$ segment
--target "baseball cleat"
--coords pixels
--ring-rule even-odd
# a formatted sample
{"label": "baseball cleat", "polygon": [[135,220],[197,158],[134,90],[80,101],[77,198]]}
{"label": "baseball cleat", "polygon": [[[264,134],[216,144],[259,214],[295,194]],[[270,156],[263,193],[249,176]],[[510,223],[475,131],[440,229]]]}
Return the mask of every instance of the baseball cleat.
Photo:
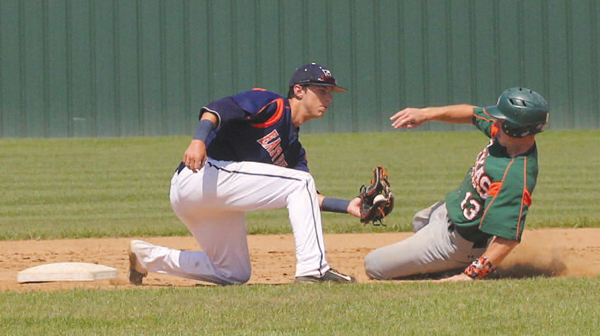
{"label": "baseball cleat", "polygon": [[296,277],[295,280],[296,283],[313,283],[326,282],[347,283],[355,283],[357,279],[351,276],[340,273],[334,269],[330,268],[322,277],[308,276],[304,276]]}
{"label": "baseball cleat", "polygon": [[142,279],[147,276],[148,270],[144,267],[138,262],[138,257],[136,254],[136,247],[142,244],[146,244],[145,242],[138,240],[132,240],[129,245],[128,250],[129,261],[130,265],[129,274],[129,280],[131,284],[138,285],[142,285]]}

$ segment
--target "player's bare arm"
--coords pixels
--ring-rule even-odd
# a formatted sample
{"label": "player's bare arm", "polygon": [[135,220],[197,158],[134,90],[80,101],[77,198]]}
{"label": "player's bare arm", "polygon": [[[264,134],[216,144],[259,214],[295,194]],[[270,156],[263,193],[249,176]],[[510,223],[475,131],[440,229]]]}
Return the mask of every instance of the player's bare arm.
{"label": "player's bare arm", "polygon": [[356,217],[360,218],[361,216],[361,199],[357,197],[350,201],[350,204],[349,204],[347,209],[348,213]]}
{"label": "player's bare arm", "polygon": [[[363,199],[360,195],[351,200],[345,200],[332,198],[328,198],[322,195],[318,195],[321,211],[341,213],[347,213],[361,219],[361,222],[366,223],[372,222],[383,219],[385,217],[393,210],[393,194],[389,193],[383,196],[382,192],[378,192],[376,197],[372,200]],[[374,218],[367,218],[371,212],[378,213]],[[379,196],[382,199],[378,199]]]}
{"label": "player's bare arm", "polygon": [[[479,260],[474,263],[479,263],[482,258],[485,258],[490,264],[493,268],[497,267],[520,242],[496,236],[494,236],[487,249],[483,256],[479,258]],[[454,276],[439,280],[440,282],[453,281],[470,281],[475,279],[468,275],[464,272]]]}
{"label": "player's bare arm", "polygon": [[[321,211],[326,211],[342,213],[347,213],[356,217],[361,218],[361,200],[357,197],[349,201],[338,199],[328,198],[321,194],[317,195]],[[326,203],[325,208],[323,205],[324,201]]]}
{"label": "player's bare arm", "polygon": [[[206,135],[201,135],[199,140],[196,135],[184,153],[183,160],[184,164],[191,170],[195,173],[204,166],[207,158],[205,139],[206,141]],[[218,122],[217,118],[214,114],[210,113],[204,113],[200,121],[201,125],[204,121],[204,124],[209,125],[205,130],[204,133],[212,131],[217,123]],[[210,124],[205,124],[208,122],[212,123],[212,127]]]}
{"label": "player's bare arm", "polygon": [[464,104],[455,105],[439,107],[417,108],[406,108],[398,112],[391,117],[392,123],[392,127],[397,128],[413,129],[422,125],[428,121],[437,121],[456,124],[468,124],[472,123],[473,111],[476,106]]}

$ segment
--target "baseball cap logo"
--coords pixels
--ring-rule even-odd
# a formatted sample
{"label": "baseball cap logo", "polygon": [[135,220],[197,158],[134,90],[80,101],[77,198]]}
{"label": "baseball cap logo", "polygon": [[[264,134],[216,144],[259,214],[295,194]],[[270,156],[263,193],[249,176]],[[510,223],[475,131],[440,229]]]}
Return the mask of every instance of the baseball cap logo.
{"label": "baseball cap logo", "polygon": [[326,69],[322,69],[323,74],[327,77],[332,77],[332,75],[330,71]]}

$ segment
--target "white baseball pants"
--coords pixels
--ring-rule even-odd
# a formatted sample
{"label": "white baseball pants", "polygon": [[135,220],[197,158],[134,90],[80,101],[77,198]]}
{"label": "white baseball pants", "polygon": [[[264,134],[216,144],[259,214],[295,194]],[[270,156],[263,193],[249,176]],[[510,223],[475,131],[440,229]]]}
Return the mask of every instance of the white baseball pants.
{"label": "white baseball pants", "polygon": [[209,158],[205,166],[195,174],[187,168],[175,173],[171,181],[170,198],[172,207],[180,220],[185,224],[203,251],[183,251],[161,247],[153,248],[139,260],[149,271],[174,275],[219,284],[239,284],[247,282],[251,275],[251,266],[246,234],[245,212],[249,211],[287,207],[295,241],[296,251],[296,276],[321,276],[330,268],[325,258],[325,248],[323,238],[321,216],[314,179],[309,173],[273,165],[253,162],[234,162],[213,160]]}

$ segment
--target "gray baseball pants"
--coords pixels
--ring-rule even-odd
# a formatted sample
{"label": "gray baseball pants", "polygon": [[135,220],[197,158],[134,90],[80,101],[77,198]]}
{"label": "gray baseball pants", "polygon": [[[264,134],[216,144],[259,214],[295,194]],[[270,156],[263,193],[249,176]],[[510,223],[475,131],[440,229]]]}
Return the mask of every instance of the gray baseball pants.
{"label": "gray baseball pants", "polygon": [[367,255],[364,262],[367,275],[372,279],[387,280],[425,274],[433,274],[465,268],[485,252],[486,248],[473,248],[474,243],[468,241],[461,237],[454,229],[454,224],[449,220],[445,202],[439,202],[415,214],[413,221],[413,229],[415,233],[410,237],[394,244],[377,249]]}

